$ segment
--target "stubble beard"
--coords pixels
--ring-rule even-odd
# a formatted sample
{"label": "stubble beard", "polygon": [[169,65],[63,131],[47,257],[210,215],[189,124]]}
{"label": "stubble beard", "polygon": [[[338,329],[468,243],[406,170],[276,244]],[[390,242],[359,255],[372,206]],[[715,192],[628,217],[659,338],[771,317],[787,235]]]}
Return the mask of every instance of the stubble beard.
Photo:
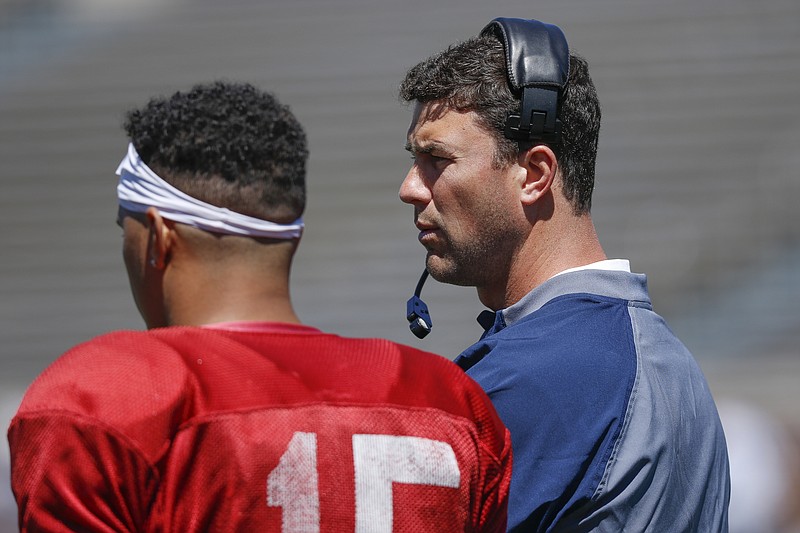
{"label": "stubble beard", "polygon": [[513,256],[516,237],[512,232],[508,231],[509,227],[500,216],[494,215],[491,220],[486,220],[482,231],[464,243],[455,243],[447,236],[445,247],[428,251],[426,265],[431,277],[440,282],[461,286],[467,286],[480,288],[493,286],[506,276]]}

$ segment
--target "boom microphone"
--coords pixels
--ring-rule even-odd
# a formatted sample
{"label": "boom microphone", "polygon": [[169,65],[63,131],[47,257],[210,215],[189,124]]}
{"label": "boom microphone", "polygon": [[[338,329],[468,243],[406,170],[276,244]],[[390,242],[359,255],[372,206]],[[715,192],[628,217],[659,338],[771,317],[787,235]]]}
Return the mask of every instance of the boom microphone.
{"label": "boom microphone", "polygon": [[407,301],[407,319],[409,322],[409,327],[413,334],[422,340],[432,330],[432,323],[427,306],[420,298],[422,288],[429,274],[427,267],[423,272],[416,287],[414,295]]}

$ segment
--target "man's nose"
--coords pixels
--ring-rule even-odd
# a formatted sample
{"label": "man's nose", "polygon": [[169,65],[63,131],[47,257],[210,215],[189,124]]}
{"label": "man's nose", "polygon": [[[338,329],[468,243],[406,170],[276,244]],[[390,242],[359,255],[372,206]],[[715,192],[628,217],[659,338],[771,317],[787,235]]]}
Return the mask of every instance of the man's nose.
{"label": "man's nose", "polygon": [[428,203],[430,200],[430,192],[425,183],[419,171],[418,165],[414,164],[409,170],[402,183],[399,192],[399,197],[404,203],[413,204]]}

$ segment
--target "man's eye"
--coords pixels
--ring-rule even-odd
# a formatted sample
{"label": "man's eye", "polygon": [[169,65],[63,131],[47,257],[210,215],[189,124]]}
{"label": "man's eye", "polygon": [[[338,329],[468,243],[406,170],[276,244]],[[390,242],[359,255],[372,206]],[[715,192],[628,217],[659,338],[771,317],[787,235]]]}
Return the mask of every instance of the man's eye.
{"label": "man's eye", "polygon": [[448,158],[440,156],[435,155],[430,153],[417,153],[411,155],[411,159],[417,162],[422,162],[424,161],[436,163],[444,161],[448,161]]}

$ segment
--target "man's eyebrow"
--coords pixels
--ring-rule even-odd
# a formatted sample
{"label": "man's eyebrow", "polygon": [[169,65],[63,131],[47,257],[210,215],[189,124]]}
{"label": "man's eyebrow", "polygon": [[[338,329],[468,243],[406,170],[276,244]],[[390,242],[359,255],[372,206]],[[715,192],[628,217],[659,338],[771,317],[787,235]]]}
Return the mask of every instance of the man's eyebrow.
{"label": "man's eyebrow", "polygon": [[408,141],[405,146],[405,150],[414,153],[425,153],[423,154],[431,153],[436,150],[448,153],[451,151],[442,143],[436,141],[432,141],[421,145]]}
{"label": "man's eyebrow", "polygon": [[415,143],[408,141],[405,145],[405,150],[412,153],[428,153],[432,150],[432,146],[424,147],[419,145]]}

